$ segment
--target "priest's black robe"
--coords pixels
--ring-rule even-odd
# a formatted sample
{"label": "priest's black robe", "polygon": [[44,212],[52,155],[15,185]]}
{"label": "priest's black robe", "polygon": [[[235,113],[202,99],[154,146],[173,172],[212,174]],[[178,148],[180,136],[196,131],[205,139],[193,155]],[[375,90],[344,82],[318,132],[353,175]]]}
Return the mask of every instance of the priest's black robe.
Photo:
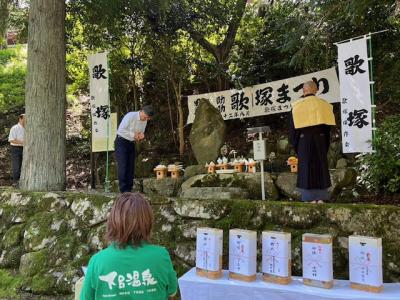
{"label": "priest's black robe", "polygon": [[330,142],[330,126],[326,125],[318,125],[295,129],[292,114],[290,115],[290,141],[298,157],[298,168],[297,187],[303,189],[325,189],[331,186],[330,176],[327,155]]}

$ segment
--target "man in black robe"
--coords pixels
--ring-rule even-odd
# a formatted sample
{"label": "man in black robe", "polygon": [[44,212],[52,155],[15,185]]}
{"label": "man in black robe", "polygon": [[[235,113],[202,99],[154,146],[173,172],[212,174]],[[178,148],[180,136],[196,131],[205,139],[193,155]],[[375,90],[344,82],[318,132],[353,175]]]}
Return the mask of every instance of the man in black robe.
{"label": "man in black robe", "polygon": [[292,103],[292,115],[290,119],[290,141],[293,146],[298,157],[298,169],[297,186],[301,193],[302,201],[317,203],[322,203],[329,198],[328,189],[331,185],[327,156],[330,142],[330,132],[331,126],[335,125],[335,118],[333,112],[333,106],[324,100],[315,96],[318,89],[314,81],[304,82],[303,89],[304,98],[298,100]]}

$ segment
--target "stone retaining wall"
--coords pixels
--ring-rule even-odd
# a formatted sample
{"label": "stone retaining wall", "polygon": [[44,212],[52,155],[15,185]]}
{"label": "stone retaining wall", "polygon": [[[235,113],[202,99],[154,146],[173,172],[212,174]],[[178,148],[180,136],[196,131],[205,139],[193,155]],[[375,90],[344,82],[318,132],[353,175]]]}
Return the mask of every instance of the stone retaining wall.
{"label": "stone retaining wall", "polygon": [[[165,246],[169,250],[178,274],[182,274],[195,264],[195,243],[196,227],[201,226],[224,228],[224,269],[228,264],[228,229],[239,228],[257,230],[259,234],[264,230],[284,230],[292,233],[293,275],[301,275],[301,235],[306,232],[317,233],[331,233],[334,237],[334,277],[340,279],[348,279],[348,236],[354,233],[382,237],[384,250],[384,282],[397,282],[400,278],[400,254],[398,250],[400,243],[400,208],[391,206],[336,204],[315,205],[292,202],[268,202],[249,200],[188,200],[151,195],[150,200],[154,210],[156,223],[153,234],[153,242]],[[16,275],[19,281],[18,285],[22,291],[45,295],[66,295],[72,293],[73,284],[80,276],[80,266],[85,265],[92,254],[106,246],[103,239],[105,231],[105,219],[116,195],[109,195],[74,193],[23,193],[10,190],[0,190],[0,268]],[[261,247],[259,242],[259,255]]]}

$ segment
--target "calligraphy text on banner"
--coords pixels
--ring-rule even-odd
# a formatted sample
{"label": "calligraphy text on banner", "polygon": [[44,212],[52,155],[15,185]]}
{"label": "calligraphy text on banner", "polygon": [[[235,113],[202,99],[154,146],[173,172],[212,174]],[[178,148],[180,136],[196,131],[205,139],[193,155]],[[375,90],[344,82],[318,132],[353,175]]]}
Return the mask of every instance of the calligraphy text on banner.
{"label": "calligraphy text on banner", "polygon": [[370,80],[368,63],[367,42],[367,38],[357,39],[346,43],[338,44],[338,58],[340,86],[341,107],[342,135],[343,153],[368,152],[372,152],[372,129],[371,106]]}
{"label": "calligraphy text on banner", "polygon": [[271,114],[287,112],[291,110],[291,103],[296,100],[302,97],[302,87],[304,82],[311,80],[315,81],[319,88],[317,96],[321,97],[331,103],[339,102],[339,85],[336,73],[335,68],[330,69],[282,80],[266,83],[244,88],[241,90],[229,90],[212,93],[188,96],[189,115],[187,121],[188,124],[193,123],[195,116],[195,112],[199,104],[200,99],[207,99],[218,109],[225,120],[232,119],[253,117]]}
{"label": "calligraphy text on banner", "polygon": [[114,143],[116,128],[116,115],[110,120],[112,115],[110,110],[109,95],[109,73],[107,59],[107,53],[103,52],[88,56],[89,69],[90,75],[90,100],[92,123],[92,152],[112,151],[114,147]]}

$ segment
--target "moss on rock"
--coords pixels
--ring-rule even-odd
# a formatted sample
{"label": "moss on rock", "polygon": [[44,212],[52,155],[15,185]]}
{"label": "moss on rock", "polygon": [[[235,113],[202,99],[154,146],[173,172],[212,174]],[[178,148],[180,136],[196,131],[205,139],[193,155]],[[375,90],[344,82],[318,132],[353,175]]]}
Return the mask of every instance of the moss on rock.
{"label": "moss on rock", "polygon": [[18,224],[20,225],[15,225],[9,228],[4,234],[0,244],[0,249],[7,249],[9,248],[20,244],[23,234],[24,224]]}
{"label": "moss on rock", "polygon": [[159,195],[169,197],[173,197],[177,196],[179,190],[183,182],[183,178],[172,178],[168,177],[168,178],[161,179],[151,178],[147,178],[143,180],[143,190],[145,194],[150,195]]}
{"label": "moss on rock", "polygon": [[105,238],[106,232],[106,225],[107,224],[103,223],[102,224],[96,227],[91,229],[88,234],[88,244],[91,250],[94,251],[98,251],[106,247],[107,247],[107,242]]}
{"label": "moss on rock", "polygon": [[42,249],[42,250],[34,252],[30,252],[25,254],[21,257],[20,268],[19,266],[19,271],[22,277],[27,279],[39,273],[44,270],[48,267],[48,259],[50,256],[49,250],[47,249]]}
{"label": "moss on rock", "polygon": [[76,194],[76,197],[73,201],[70,208],[72,212],[76,215],[77,219],[85,226],[89,226],[94,225],[101,223],[105,221],[115,199],[114,196],[108,196],[92,194],[85,195],[81,194]]}
{"label": "moss on rock", "polygon": [[[261,177],[260,173],[235,173],[233,174],[216,174],[198,175],[190,178],[182,184],[182,189],[181,198],[183,193],[191,187],[224,187],[241,188],[247,191],[249,199],[262,199],[261,186]],[[269,173],[265,173],[264,176],[265,189],[265,193],[266,199],[271,200],[277,200],[279,196],[279,192],[275,186],[272,177]]]}
{"label": "moss on rock", "polygon": [[68,214],[47,212],[39,212],[28,220],[24,233],[24,247],[27,252],[40,250],[44,248],[49,246],[56,241],[57,237],[65,233],[68,229]]}
{"label": "moss on rock", "polygon": [[0,299],[11,299],[16,300],[21,299],[17,293],[17,292],[21,285],[22,279],[19,275],[14,272],[10,271],[11,270],[0,269]]}
{"label": "moss on rock", "polygon": [[22,255],[24,254],[24,250],[22,245],[18,245],[20,246],[13,246],[1,251],[0,260],[0,267],[3,268],[18,268],[20,264],[20,260]]}
{"label": "moss on rock", "polygon": [[84,257],[89,254],[89,247],[85,244],[72,232],[67,232],[61,236],[57,237],[56,241],[49,247],[49,251],[53,254],[49,259],[49,264],[56,267],[65,265],[65,263],[72,263],[79,267],[81,266],[80,263]]}
{"label": "moss on rock", "polygon": [[35,275],[24,282],[25,289],[35,294],[50,295],[56,295],[71,294],[71,288],[74,284],[79,278],[78,274],[76,269],[72,269],[70,265],[66,265],[61,268],[52,269]]}

